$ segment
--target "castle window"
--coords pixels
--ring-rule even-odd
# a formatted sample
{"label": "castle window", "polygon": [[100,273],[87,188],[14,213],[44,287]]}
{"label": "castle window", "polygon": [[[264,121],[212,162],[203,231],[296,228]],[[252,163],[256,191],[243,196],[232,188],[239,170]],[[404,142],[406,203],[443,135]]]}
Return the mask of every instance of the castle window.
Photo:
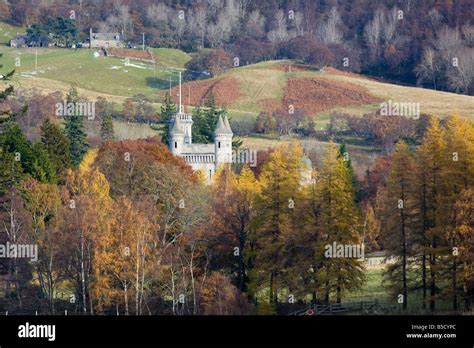
{"label": "castle window", "polygon": [[209,170],[209,177],[211,180],[212,176],[212,170]]}
{"label": "castle window", "polygon": [[177,148],[177,142],[174,142],[174,148]]}
{"label": "castle window", "polygon": [[218,142],[218,148],[221,148],[221,142]]}

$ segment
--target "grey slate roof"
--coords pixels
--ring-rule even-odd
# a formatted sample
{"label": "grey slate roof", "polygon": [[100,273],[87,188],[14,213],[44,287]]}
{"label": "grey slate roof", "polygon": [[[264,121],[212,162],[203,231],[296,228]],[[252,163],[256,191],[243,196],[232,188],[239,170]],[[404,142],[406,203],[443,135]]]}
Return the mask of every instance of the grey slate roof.
{"label": "grey slate roof", "polygon": [[[222,116],[219,116],[219,117],[214,134],[228,134],[232,135],[233,134],[231,130],[230,129],[230,125],[227,127],[224,120],[223,121]],[[227,122],[228,124],[228,121]]]}
{"label": "grey slate roof", "polygon": [[175,117],[174,125],[173,126],[171,130],[171,134],[179,134],[184,135],[183,128],[182,130],[180,119],[179,117]]}
{"label": "grey slate roof", "polygon": [[227,115],[225,115],[224,119],[224,123],[226,127],[228,132],[231,134],[233,134],[229,121]]}
{"label": "grey slate roof", "polygon": [[114,40],[121,41],[121,35],[118,33],[92,33],[92,39],[97,40],[112,41]]}

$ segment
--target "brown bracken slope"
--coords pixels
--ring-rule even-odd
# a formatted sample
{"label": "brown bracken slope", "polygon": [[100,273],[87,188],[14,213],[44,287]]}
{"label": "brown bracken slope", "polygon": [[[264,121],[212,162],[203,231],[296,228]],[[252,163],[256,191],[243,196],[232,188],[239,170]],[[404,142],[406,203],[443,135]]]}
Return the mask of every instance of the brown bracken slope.
{"label": "brown bracken slope", "polygon": [[302,109],[306,114],[311,115],[343,106],[364,105],[379,102],[382,100],[373,96],[363,87],[346,82],[338,81],[317,77],[308,78],[304,77],[289,77],[287,83],[283,103],[286,106],[293,105],[295,109]]}

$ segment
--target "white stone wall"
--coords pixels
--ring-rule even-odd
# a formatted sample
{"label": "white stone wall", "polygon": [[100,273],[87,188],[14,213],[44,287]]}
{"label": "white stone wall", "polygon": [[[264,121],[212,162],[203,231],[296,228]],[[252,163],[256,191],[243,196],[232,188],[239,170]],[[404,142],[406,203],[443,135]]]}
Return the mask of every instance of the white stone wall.
{"label": "white stone wall", "polygon": [[192,168],[195,171],[201,171],[203,175],[209,183],[211,181],[215,174],[215,167],[214,163],[188,163]]}
{"label": "white stone wall", "polygon": [[[222,135],[218,135],[215,139],[215,143],[216,163],[217,165],[225,163],[231,163],[232,161],[232,136]],[[220,142],[220,146],[219,148],[219,144]]]}

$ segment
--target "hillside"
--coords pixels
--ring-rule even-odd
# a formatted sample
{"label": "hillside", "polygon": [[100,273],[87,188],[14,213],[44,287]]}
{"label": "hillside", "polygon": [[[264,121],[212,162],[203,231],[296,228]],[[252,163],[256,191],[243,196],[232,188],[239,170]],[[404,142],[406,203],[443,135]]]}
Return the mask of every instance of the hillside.
{"label": "hillside", "polygon": [[9,43],[10,40],[17,34],[23,34],[26,32],[26,28],[12,25],[0,22],[0,44],[4,45]]}
{"label": "hillside", "polygon": [[[287,110],[290,105],[316,118],[319,123],[324,124],[330,111],[338,111],[359,114],[377,109],[383,101],[420,102],[421,112],[444,117],[456,110],[461,116],[473,119],[474,98],[469,96],[379,82],[360,75],[343,72],[330,68],[319,71],[287,61],[269,61],[232,69],[214,78],[185,83],[183,87],[183,103],[194,106],[200,105],[211,91],[216,97],[218,103],[226,107],[233,118],[254,117],[261,111]],[[110,57],[96,57],[93,51],[86,49],[15,49],[5,46],[1,47],[3,70],[16,69],[14,81],[20,89],[36,87],[44,92],[60,91],[65,92],[74,84],[81,94],[94,99],[101,95],[111,101],[122,103],[125,98],[141,93],[156,103],[160,102],[171,86],[177,86],[177,72],[183,69],[185,64],[191,57],[180,50],[161,48],[152,48],[151,52],[156,60],[156,64],[147,63]],[[6,37],[22,29],[3,25],[0,32]],[[176,98],[177,87],[170,93]],[[18,57],[20,66],[15,66],[15,62]]]}
{"label": "hillside", "polygon": [[464,117],[474,119],[474,97],[420,88],[401,86],[380,82],[360,75],[343,72],[332,68],[328,68],[321,71],[312,70],[308,67],[295,65],[288,61],[270,61],[230,70],[216,78],[190,82],[183,86],[183,100],[190,101],[192,105],[198,105],[211,92],[215,95],[218,103],[225,105],[229,110],[239,110],[257,113],[261,111],[272,111],[280,108],[287,109],[289,105],[293,105],[295,109],[303,109],[307,115],[323,117],[332,111],[338,111],[359,114],[377,109],[381,102],[390,100],[400,102],[419,102],[421,112],[444,117],[455,111]]}
{"label": "hillside", "polygon": [[[158,102],[157,91],[169,87],[169,77],[173,76],[176,81],[176,71],[183,68],[185,63],[191,58],[182,51],[171,49],[150,49],[157,60],[155,65],[132,60],[128,62],[124,59],[109,57],[95,57],[93,50],[85,49],[34,49],[30,48],[20,49],[15,49],[3,46],[0,50],[3,55],[2,61],[4,70],[16,69],[14,80],[20,87],[27,88],[36,87],[46,92],[58,90],[66,91],[74,84],[82,93],[93,98],[101,95],[110,99],[120,100],[136,94],[143,94]],[[19,66],[15,66],[16,58],[19,58]]]}

